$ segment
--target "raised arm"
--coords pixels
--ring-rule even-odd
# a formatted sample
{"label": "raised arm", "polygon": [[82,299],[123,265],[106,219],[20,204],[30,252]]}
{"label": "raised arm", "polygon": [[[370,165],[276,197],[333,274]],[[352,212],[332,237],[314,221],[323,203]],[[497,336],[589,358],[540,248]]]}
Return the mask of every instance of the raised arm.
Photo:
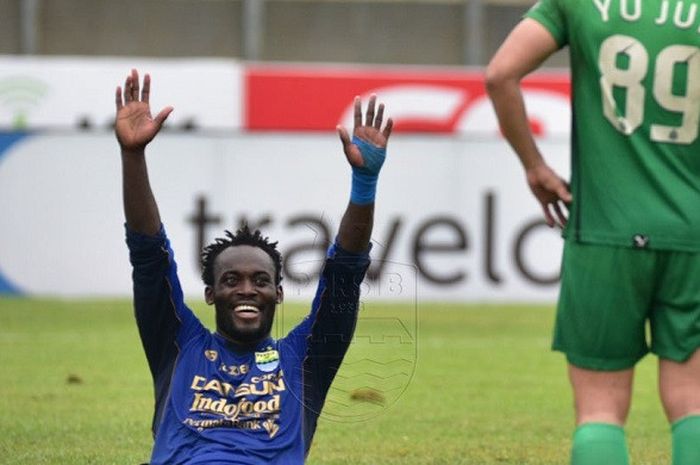
{"label": "raised arm", "polygon": [[558,46],[551,34],[541,24],[527,17],[515,27],[491,60],[486,70],[486,85],[504,135],[518,156],[525,170],[527,181],[531,190],[541,205],[547,223],[552,226],[556,223],[563,226],[567,220],[564,210],[571,199],[571,195],[566,184],[545,162],[537,147],[530,128],[520,85],[521,79],[527,74],[535,69],[548,57],[557,50]]}
{"label": "raised arm", "polygon": [[287,339],[302,347],[306,347],[303,367],[304,375],[304,432],[305,452],[308,452],[316,427],[318,416],[323,406],[327,393],[344,357],[354,333],[359,311],[360,286],[369,265],[369,243],[373,225],[374,203],[378,175],[386,156],[386,147],[394,123],[388,118],[383,129],[384,105],[376,106],[376,96],[371,96],[363,119],[360,97],[356,97],[354,103],[354,126],[352,137],[344,127],[337,127],[345,155],[352,169],[352,186],[350,200],[341,221],[335,245],[329,249],[327,259],[321,272],[321,277],[310,315],[290,333]]}
{"label": "raised arm", "polygon": [[127,225],[132,231],[154,236],[160,228],[161,221],[156,202],[150,186],[145,158],[145,147],[157,134],[173,108],[167,107],[160,111],[156,117],[152,117],[149,103],[150,85],[150,76],[146,74],[143,81],[143,89],[140,90],[138,71],[133,69],[126,79],[123,91],[121,87],[116,88],[116,110],[115,133],[121,149],[123,184],[123,205]]}
{"label": "raised arm", "polygon": [[383,129],[384,105],[380,104],[376,109],[376,96],[372,95],[369,100],[364,120],[362,114],[360,97],[356,97],[354,101],[354,126],[352,139],[345,128],[338,125],[337,129],[340,137],[345,155],[352,168],[352,181],[351,198],[340,224],[337,241],[339,245],[348,252],[357,253],[364,252],[368,247],[373,225],[374,203],[378,176],[385,159],[387,145],[393,126],[393,121],[389,117]]}

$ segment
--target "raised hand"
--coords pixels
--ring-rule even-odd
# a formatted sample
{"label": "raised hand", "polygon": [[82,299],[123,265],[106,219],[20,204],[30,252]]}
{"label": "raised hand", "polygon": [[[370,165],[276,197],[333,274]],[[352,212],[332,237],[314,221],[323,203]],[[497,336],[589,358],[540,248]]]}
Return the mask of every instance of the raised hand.
{"label": "raised hand", "polygon": [[352,140],[345,128],[338,126],[337,130],[340,137],[345,155],[352,168],[352,184],[350,200],[352,204],[361,205],[374,204],[377,182],[379,173],[386,157],[386,148],[393,126],[393,122],[390,117],[382,130],[384,105],[380,104],[375,113],[376,95],[372,95],[369,100],[364,122],[363,121],[360,98],[355,96],[354,105],[354,127]]}
{"label": "raised hand", "polygon": [[160,130],[164,122],[174,108],[169,106],[159,112],[155,118],[152,117],[149,103],[150,89],[150,74],[145,74],[143,82],[143,89],[139,91],[139,76],[136,69],[132,69],[131,73],[126,79],[123,94],[121,86],[116,88],[116,111],[115,133],[123,152],[134,152],[143,151],[145,147],[155,136]]}
{"label": "raised hand", "polygon": [[391,118],[387,119],[384,129],[382,130],[384,111],[384,105],[380,103],[375,113],[376,95],[371,95],[369,100],[364,122],[361,107],[361,100],[358,95],[354,100],[354,120],[353,139],[351,140],[347,130],[340,126],[336,128],[340,137],[347,160],[355,168],[363,168],[372,174],[377,175],[385,158],[379,160],[359,148],[358,142],[363,141],[379,149],[385,149],[393,127],[393,122]]}
{"label": "raised hand", "polygon": [[541,205],[547,224],[552,228],[555,224],[560,227],[564,227],[568,220],[567,216],[564,212],[564,208],[568,210],[568,204],[572,201],[572,197],[566,182],[553,171],[550,167],[545,164],[540,164],[534,168],[527,170],[526,174],[528,183],[531,190]]}

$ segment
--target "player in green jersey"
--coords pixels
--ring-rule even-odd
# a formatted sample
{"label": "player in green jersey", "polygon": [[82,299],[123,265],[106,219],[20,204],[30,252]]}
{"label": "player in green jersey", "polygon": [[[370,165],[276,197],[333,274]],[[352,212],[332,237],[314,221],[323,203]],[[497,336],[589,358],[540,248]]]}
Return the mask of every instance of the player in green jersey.
{"label": "player in green jersey", "polygon": [[[529,187],[541,205],[547,224],[563,226],[565,240],[561,289],[552,348],[566,353],[575,403],[577,428],[574,433],[571,461],[574,465],[625,464],[629,462],[623,427],[630,407],[634,365],[650,350],[659,357],[659,392],[672,431],[673,465],[700,465],[700,220],[700,0],[540,0],[510,34],[487,67],[487,86],[504,134],[522,162]],[[573,109],[570,186],[546,164],[532,135],[520,87],[521,78],[541,65],[549,55],[568,45],[571,65]],[[651,336],[650,347],[644,332],[648,324]]]}

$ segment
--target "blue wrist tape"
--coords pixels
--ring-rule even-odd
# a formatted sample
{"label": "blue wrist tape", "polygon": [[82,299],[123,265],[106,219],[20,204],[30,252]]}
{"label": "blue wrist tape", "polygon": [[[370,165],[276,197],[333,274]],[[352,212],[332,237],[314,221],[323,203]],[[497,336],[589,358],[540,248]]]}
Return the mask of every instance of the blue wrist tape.
{"label": "blue wrist tape", "polygon": [[366,205],[374,202],[375,198],[378,175],[386,156],[386,148],[378,147],[369,142],[354,136],[351,142],[359,148],[362,155],[364,165],[361,167],[352,167],[352,173],[351,202],[360,205]]}

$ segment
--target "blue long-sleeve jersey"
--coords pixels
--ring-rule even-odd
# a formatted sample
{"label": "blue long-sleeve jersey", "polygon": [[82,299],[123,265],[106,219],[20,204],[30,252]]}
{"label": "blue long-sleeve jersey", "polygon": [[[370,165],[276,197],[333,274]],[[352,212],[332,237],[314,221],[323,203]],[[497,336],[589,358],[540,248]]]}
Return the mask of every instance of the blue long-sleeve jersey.
{"label": "blue long-sleeve jersey", "polygon": [[155,411],[152,425],[155,441],[150,465],[208,464],[213,465],[302,464],[309,450],[318,418],[328,390],[346,352],[356,326],[360,285],[369,264],[369,251],[358,255],[346,252],[336,244],[330,247],[309,315],[283,339],[265,339],[252,351],[240,351],[223,337],[206,329],[184,302],[172,249],[163,228],[156,236],[146,236],[127,230],[127,239],[133,271],[134,301],[136,320],[154,383]]}

